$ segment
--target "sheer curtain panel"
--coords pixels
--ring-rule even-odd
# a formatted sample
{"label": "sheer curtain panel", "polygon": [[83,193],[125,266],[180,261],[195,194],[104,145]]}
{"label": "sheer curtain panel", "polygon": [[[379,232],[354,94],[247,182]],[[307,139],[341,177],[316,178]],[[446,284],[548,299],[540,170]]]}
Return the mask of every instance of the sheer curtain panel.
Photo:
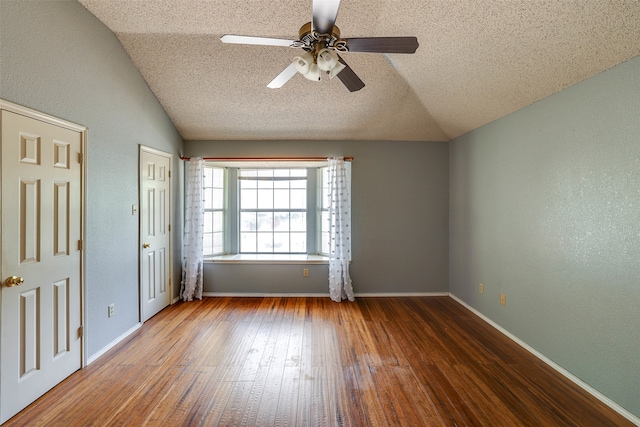
{"label": "sheer curtain panel", "polygon": [[191,158],[186,164],[185,191],[186,195],[185,206],[185,224],[183,242],[183,265],[181,291],[180,297],[185,301],[191,301],[195,298],[202,300],[203,282],[203,232],[204,210],[204,197],[203,184],[204,162],[203,158]]}
{"label": "sheer curtain panel", "polygon": [[351,279],[349,273],[349,265],[351,257],[351,236],[349,187],[346,166],[343,158],[329,158],[329,190],[330,200],[329,204],[330,238],[329,285],[330,297],[333,301],[340,302],[344,299],[351,301],[355,300]]}

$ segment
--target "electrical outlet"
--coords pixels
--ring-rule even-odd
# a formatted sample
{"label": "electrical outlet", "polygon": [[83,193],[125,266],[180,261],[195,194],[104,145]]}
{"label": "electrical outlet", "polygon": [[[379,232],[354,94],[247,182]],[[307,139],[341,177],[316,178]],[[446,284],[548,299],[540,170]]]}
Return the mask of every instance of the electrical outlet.
{"label": "electrical outlet", "polygon": [[482,293],[480,294],[484,293],[484,285],[485,284],[481,283],[479,285],[479,293]]}
{"label": "electrical outlet", "polygon": [[500,294],[500,304],[504,306],[506,305],[506,295],[504,294]]}
{"label": "electrical outlet", "polygon": [[304,268],[303,271],[303,277],[308,277],[309,275],[309,270],[308,268]]}
{"label": "electrical outlet", "polygon": [[115,313],[115,304],[110,304],[108,307],[108,317],[113,317]]}

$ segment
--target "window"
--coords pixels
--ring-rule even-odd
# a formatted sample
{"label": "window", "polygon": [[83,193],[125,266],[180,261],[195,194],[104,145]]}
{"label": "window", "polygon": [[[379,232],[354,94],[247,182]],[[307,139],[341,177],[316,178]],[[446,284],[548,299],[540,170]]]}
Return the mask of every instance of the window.
{"label": "window", "polygon": [[307,169],[239,169],[238,174],[239,188],[240,236],[239,253],[307,253]]}
{"label": "window", "polygon": [[320,188],[321,187],[319,204],[320,220],[319,234],[320,248],[319,252],[323,254],[329,254],[330,237],[329,232],[330,228],[329,211],[328,211],[330,199],[329,192],[329,171],[328,167],[319,168],[319,182],[321,183]]}
{"label": "window", "polygon": [[224,206],[225,198],[225,169],[217,167],[205,167],[203,180],[205,205],[204,214],[203,251],[205,255],[215,255],[224,253],[224,234],[225,212]]}
{"label": "window", "polygon": [[205,202],[204,257],[235,254],[314,254],[329,255],[329,220],[328,209],[329,197],[328,168],[325,162],[317,163],[313,167],[279,164],[273,168],[219,165],[210,163],[205,166]]}

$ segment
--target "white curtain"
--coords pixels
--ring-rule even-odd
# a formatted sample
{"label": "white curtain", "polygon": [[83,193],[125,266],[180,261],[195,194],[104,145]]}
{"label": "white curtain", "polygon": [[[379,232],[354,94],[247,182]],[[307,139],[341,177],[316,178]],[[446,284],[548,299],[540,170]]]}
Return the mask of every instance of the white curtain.
{"label": "white curtain", "polygon": [[183,265],[181,293],[181,298],[185,301],[191,301],[195,298],[202,299],[203,276],[203,236],[204,202],[203,180],[204,162],[202,158],[196,157],[186,162],[186,178],[185,190],[186,194],[185,207],[185,225],[183,243]]}
{"label": "white curtain", "polygon": [[329,208],[330,230],[329,290],[331,299],[339,303],[344,299],[351,301],[355,300],[351,279],[349,273],[349,264],[351,256],[351,240],[350,207],[349,186],[346,167],[343,158],[329,158],[329,187],[330,199]]}

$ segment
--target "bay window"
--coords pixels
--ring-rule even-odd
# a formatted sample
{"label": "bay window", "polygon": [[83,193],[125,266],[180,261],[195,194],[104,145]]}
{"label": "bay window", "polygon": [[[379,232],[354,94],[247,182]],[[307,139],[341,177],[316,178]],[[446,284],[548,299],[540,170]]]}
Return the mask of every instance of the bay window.
{"label": "bay window", "polygon": [[328,207],[329,199],[328,168],[325,161],[312,167],[293,164],[255,167],[232,166],[209,163],[205,166],[204,182],[205,214],[203,256],[208,257],[237,254],[274,255],[286,254],[329,255],[329,222]]}

